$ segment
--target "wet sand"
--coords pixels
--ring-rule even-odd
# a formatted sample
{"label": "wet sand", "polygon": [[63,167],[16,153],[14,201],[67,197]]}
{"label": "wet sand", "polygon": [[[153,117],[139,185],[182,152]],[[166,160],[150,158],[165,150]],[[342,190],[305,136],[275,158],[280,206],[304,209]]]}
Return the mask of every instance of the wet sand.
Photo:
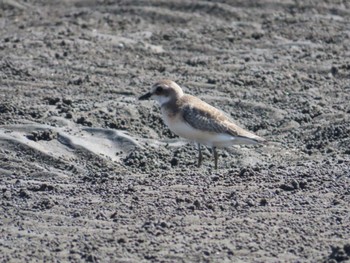
{"label": "wet sand", "polygon": [[[345,1],[298,1],[227,1],[220,3],[201,1],[65,1],[61,2],[5,0],[0,5],[0,262],[322,262],[342,262],[350,259],[350,47],[350,5]],[[163,123],[158,105],[151,101],[141,102],[136,99],[156,81],[165,78],[175,80],[187,93],[197,96],[227,113],[239,124],[270,141],[266,146],[240,146],[219,150],[219,169],[215,170],[210,150],[205,150],[202,168],[196,168],[197,151],[194,145],[172,134]]]}

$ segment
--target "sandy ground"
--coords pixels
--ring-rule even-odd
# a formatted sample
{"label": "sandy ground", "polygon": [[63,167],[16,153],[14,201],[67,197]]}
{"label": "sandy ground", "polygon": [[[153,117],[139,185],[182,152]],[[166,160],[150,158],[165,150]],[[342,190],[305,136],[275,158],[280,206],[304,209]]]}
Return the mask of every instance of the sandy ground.
{"label": "sandy ground", "polygon": [[[342,262],[350,258],[350,2],[344,1],[223,1],[219,3],[180,0],[116,1],[102,0],[46,1],[2,0],[0,7],[0,262],[251,262]],[[175,80],[188,92],[223,110],[242,126],[269,140],[269,145],[233,147],[220,151],[219,169],[215,172],[210,151],[205,150],[203,166],[199,169],[195,166],[197,152],[195,146],[175,136],[163,124],[158,106],[151,102],[138,102],[137,97],[147,91],[152,83],[163,78]]]}

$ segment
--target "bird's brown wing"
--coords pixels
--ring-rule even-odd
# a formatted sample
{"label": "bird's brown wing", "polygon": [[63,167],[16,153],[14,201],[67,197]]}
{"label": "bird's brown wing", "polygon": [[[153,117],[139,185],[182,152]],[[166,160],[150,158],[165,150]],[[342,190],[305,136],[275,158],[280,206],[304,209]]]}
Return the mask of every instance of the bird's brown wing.
{"label": "bird's brown wing", "polygon": [[191,126],[196,129],[216,133],[226,133],[230,134],[234,136],[238,134],[232,134],[228,126],[224,124],[226,117],[220,112],[206,109],[206,110],[188,105],[182,109],[183,115],[184,120]]}
{"label": "bird's brown wing", "polygon": [[182,107],[182,116],[185,121],[191,126],[196,129],[216,133],[221,133],[228,134],[234,137],[240,137],[245,138],[251,140],[255,142],[263,142],[264,139],[247,131],[233,123],[226,115],[217,109],[206,103],[202,101],[195,101],[201,103],[188,103]]}

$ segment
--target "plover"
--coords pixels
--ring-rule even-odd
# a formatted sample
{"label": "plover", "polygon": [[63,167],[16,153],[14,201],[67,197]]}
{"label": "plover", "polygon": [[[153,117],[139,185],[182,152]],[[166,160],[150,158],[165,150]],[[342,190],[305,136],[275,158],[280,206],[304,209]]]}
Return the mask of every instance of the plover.
{"label": "plover", "polygon": [[228,117],[221,111],[203,101],[197,97],[185,94],[180,86],[173,81],[169,80],[161,80],[152,86],[150,91],[139,98],[139,100],[145,100],[151,98],[157,101],[160,105],[163,119],[165,123],[174,134],[197,143],[199,151],[198,160],[198,168],[202,163],[202,159],[201,144],[211,147],[214,158],[215,169],[217,169],[218,159],[217,147],[222,148],[237,144],[250,144],[265,143],[264,139],[238,126]]}

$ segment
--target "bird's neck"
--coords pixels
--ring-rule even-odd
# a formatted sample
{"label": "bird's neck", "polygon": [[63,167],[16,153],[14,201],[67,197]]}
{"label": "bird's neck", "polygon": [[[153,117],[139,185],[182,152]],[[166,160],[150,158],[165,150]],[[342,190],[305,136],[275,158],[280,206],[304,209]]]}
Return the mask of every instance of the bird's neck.
{"label": "bird's neck", "polygon": [[161,107],[162,112],[166,112],[169,115],[174,115],[180,110],[179,105],[180,98],[173,98],[167,102],[162,104]]}

